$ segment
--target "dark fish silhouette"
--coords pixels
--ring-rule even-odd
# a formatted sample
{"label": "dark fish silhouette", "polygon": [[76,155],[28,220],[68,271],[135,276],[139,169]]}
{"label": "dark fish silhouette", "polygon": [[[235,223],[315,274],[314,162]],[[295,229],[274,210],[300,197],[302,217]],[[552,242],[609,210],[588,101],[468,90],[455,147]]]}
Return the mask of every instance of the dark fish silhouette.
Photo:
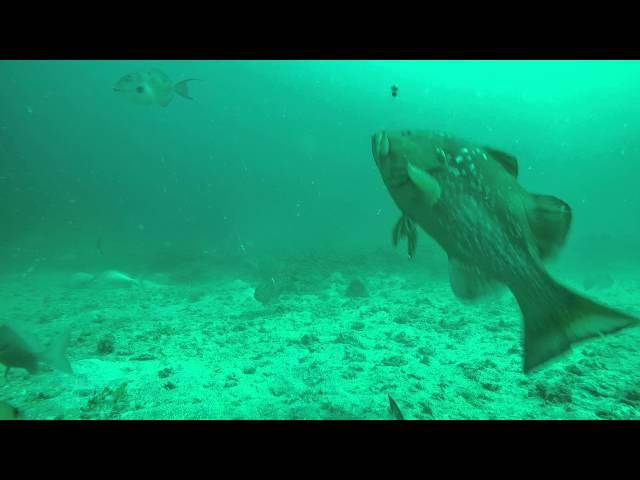
{"label": "dark fish silhouette", "polygon": [[65,354],[69,339],[69,334],[66,332],[52,343],[48,349],[43,352],[35,352],[31,348],[19,335],[6,325],[0,326],[0,363],[5,365],[5,378],[8,378],[9,372],[11,368],[24,368],[31,374],[38,372],[40,362],[47,363],[57,369],[68,373],[72,373],[72,368]]}
{"label": "dark fish silhouette", "polygon": [[409,254],[414,255],[416,241],[413,224],[417,224],[445,250],[449,258],[449,273],[452,290],[458,298],[472,301],[501,285],[506,285],[516,298],[524,319],[524,372],[528,372],[568,350],[572,344],[640,324],[640,319],[597,303],[571,291],[554,280],[545,269],[544,262],[558,252],[565,242],[571,223],[571,208],[564,202],[554,197],[529,193],[518,183],[518,163],[515,157],[490,147],[481,146],[442,134],[423,131],[404,131],[395,133],[380,132],[372,136],[372,150],[375,161],[390,194],[404,216],[394,230],[394,243],[403,236],[409,237]]}

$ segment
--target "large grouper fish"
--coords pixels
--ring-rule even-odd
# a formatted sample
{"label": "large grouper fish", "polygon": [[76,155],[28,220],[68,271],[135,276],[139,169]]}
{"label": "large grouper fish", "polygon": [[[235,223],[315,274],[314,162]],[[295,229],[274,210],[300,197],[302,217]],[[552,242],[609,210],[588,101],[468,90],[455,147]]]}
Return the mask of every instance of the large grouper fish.
{"label": "large grouper fish", "polygon": [[453,293],[463,301],[474,301],[505,284],[516,298],[524,320],[524,372],[527,373],[564,353],[576,342],[618,331],[626,327],[640,325],[640,319],[597,303],[561,285],[550,276],[544,265],[564,245],[571,223],[572,211],[566,203],[552,196],[528,193],[518,182],[518,161],[513,155],[444,134],[426,131],[403,131],[399,132],[379,132],[372,136],[372,150],[375,161],[390,195],[401,211],[401,217],[393,231],[393,240],[396,245],[400,238],[408,237],[410,257],[415,254],[417,224],[442,247],[449,257],[449,277]]}

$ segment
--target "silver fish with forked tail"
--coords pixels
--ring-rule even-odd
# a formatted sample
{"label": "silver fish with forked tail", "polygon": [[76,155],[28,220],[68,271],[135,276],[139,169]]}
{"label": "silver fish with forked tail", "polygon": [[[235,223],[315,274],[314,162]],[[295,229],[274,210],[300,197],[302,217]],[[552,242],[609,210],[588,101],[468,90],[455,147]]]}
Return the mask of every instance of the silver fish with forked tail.
{"label": "silver fish with forked tail", "polygon": [[176,94],[184,98],[192,100],[189,91],[189,82],[199,79],[187,79],[174,84],[165,73],[156,69],[145,72],[137,72],[128,74],[122,77],[117,83],[113,89],[117,94],[123,97],[131,103],[142,105],[154,105],[164,107],[168,106],[174,98]]}

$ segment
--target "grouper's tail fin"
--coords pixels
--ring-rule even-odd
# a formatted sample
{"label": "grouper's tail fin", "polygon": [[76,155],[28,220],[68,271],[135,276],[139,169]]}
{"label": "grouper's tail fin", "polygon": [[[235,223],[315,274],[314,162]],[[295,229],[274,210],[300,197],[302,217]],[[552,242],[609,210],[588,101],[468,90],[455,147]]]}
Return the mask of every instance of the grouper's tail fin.
{"label": "grouper's tail fin", "polygon": [[192,78],[181,81],[174,85],[174,91],[181,96],[186,99],[193,100],[189,93],[189,89],[188,86],[189,82],[196,81],[200,81],[200,79]]}
{"label": "grouper's tail fin", "polygon": [[522,312],[524,321],[524,372],[527,373],[567,351],[571,345],[593,337],[614,333],[627,327],[640,326],[640,318],[618,311],[590,300],[579,294],[575,293],[553,280],[548,274],[543,274],[541,288],[526,288],[514,293]]}

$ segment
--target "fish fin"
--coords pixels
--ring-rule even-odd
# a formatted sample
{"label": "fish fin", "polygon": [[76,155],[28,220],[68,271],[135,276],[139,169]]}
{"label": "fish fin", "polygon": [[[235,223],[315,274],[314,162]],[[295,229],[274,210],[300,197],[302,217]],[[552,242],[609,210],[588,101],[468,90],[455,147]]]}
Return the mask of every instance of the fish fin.
{"label": "fish fin", "polygon": [[417,230],[414,223],[409,219],[410,224],[409,229],[407,233],[408,243],[408,256],[414,259],[417,245]]}
{"label": "fish fin", "polygon": [[572,221],[572,211],[569,205],[563,201],[553,196],[544,195],[530,194],[533,200],[531,208],[528,209],[529,224],[533,232],[541,259],[547,259],[553,256],[565,243]]}
{"label": "fish fin", "polygon": [[173,99],[173,95],[168,95],[162,99],[158,100],[158,104],[163,107],[167,107],[172,101]]}
{"label": "fish fin", "polygon": [[390,394],[388,394],[389,406],[390,413],[392,414],[396,421],[397,420],[404,420],[404,416],[399,408],[396,401],[392,398]]}
{"label": "fish fin", "polygon": [[188,84],[188,83],[192,81],[197,80],[199,81],[199,79],[191,78],[193,79],[187,79],[180,82],[174,85],[174,91],[178,94],[184,98],[191,100],[193,100],[193,98],[189,95]]}
{"label": "fish fin", "polygon": [[415,166],[410,161],[407,165],[407,172],[409,177],[413,184],[417,186],[422,193],[429,207],[435,205],[441,197],[441,187],[437,180],[429,173]]}
{"label": "fish fin", "polygon": [[152,68],[149,72],[149,73],[154,75],[160,79],[161,79],[161,81],[169,82],[169,78],[167,74],[164,72],[156,68]]}
{"label": "fish fin", "polygon": [[500,285],[499,283],[490,279],[478,269],[465,264],[455,258],[450,257],[448,265],[450,284],[453,293],[459,300],[466,301],[474,301],[497,291]]}
{"label": "fish fin", "polygon": [[520,292],[514,292],[523,315],[524,323],[524,372],[528,373],[564,353],[574,344],[595,337],[613,333],[625,328],[640,325],[640,319],[597,303],[560,285],[547,274],[544,274],[546,283],[545,300],[526,287]]}
{"label": "fish fin", "polygon": [[403,213],[393,228],[392,237],[392,242],[394,247],[396,248],[401,238],[407,237],[408,241],[408,254],[410,258],[414,258],[417,242],[417,230],[414,223],[407,215]]}
{"label": "fish fin", "polygon": [[516,157],[512,155],[496,149],[489,147],[482,147],[496,160],[511,174],[515,177],[518,177],[519,169],[518,161]]}
{"label": "fish fin", "polygon": [[398,244],[403,235],[404,219],[404,215],[402,215],[398,220],[394,226],[393,230],[392,231],[392,243],[395,248]]}
{"label": "fish fin", "polygon": [[70,338],[70,330],[65,330],[59,337],[54,340],[46,351],[42,355],[42,359],[47,362],[56,369],[68,373],[73,373],[71,365],[66,355],[66,350],[68,346]]}

